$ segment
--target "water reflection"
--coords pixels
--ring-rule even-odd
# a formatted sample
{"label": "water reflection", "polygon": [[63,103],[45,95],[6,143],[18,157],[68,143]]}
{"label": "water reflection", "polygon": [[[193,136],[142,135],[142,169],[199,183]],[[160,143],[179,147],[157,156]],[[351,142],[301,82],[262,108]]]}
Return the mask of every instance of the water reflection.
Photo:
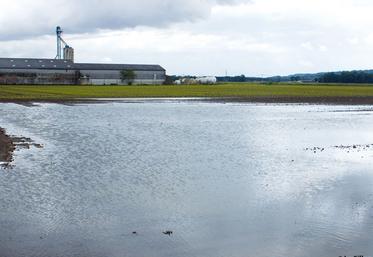
{"label": "water reflection", "polygon": [[[0,252],[2,256],[233,256],[321,256],[358,255],[371,256],[373,249],[370,240],[373,230],[373,176],[371,167],[373,150],[348,152],[331,147],[337,145],[372,144],[373,113],[365,107],[278,105],[260,105],[199,103],[145,102],[96,104],[72,106],[45,104],[31,108],[10,104],[2,104],[0,110],[0,124],[13,134],[30,137],[46,148],[16,152],[16,167],[10,172],[0,170]],[[308,147],[325,147],[327,151],[316,153],[304,150]],[[165,230],[173,230],[173,236],[163,235]]]}

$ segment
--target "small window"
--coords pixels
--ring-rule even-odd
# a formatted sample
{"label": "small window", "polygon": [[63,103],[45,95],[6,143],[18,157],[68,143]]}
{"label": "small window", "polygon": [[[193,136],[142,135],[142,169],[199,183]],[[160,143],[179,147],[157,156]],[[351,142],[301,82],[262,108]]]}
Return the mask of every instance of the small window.
{"label": "small window", "polygon": [[66,59],[64,62],[65,63],[67,63]]}
{"label": "small window", "polygon": [[31,67],[31,65],[27,65],[27,67]]}
{"label": "small window", "polygon": [[56,68],[58,66],[56,65],[52,65]]}
{"label": "small window", "polygon": [[14,62],[14,60],[10,60],[10,62]]}
{"label": "small window", "polygon": [[52,60],[49,62],[53,63],[55,61]]}
{"label": "small window", "polygon": [[45,67],[45,65],[42,65],[42,67]]}
{"label": "small window", "polygon": [[39,59],[39,63],[42,63],[44,61],[40,60]]}
{"label": "small window", "polygon": [[71,68],[71,65],[67,65],[68,68]]}
{"label": "small window", "polygon": [[29,60],[25,60],[26,64],[28,61]]}
{"label": "small window", "polygon": [[12,65],[12,67],[16,67],[16,65]]}

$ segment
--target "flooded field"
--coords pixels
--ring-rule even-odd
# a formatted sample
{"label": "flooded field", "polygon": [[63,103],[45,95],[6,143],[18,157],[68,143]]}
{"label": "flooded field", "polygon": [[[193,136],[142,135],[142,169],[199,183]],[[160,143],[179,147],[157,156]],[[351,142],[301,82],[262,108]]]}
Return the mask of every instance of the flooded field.
{"label": "flooded field", "polygon": [[333,256],[373,256],[373,107],[359,106],[285,105],[231,104],[163,101],[129,101],[98,104],[77,105],[41,104],[30,107],[13,104],[0,104],[0,126],[6,129],[8,134],[30,138],[44,148],[21,149],[15,152],[13,168],[0,170],[0,257],[36,256],[149,257],[171,257],[193,256],[204,257]]}

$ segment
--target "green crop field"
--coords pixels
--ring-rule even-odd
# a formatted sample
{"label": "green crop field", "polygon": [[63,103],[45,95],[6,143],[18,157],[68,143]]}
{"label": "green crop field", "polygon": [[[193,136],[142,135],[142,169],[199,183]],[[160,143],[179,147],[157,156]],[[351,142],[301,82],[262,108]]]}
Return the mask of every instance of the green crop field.
{"label": "green crop field", "polygon": [[309,84],[273,84],[269,85],[263,84],[239,83],[227,83],[229,84],[207,85],[195,85],[191,86],[187,85],[179,86],[56,86],[28,86],[0,85],[0,101],[35,101],[39,100],[52,101],[74,100],[78,99],[95,98],[148,98],[152,97],[156,98],[171,97],[199,97],[222,98],[244,98],[248,99],[258,97],[272,97],[276,98],[287,97],[296,97],[300,98],[315,97],[373,97],[373,85],[331,85]]}

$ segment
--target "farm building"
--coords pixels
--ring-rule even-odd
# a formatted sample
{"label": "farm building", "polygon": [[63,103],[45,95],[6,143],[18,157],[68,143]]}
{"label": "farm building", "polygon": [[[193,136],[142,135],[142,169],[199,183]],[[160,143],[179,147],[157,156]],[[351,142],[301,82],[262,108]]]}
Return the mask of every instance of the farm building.
{"label": "farm building", "polygon": [[166,71],[159,65],[116,64],[74,63],[74,48],[68,45],[62,37],[63,30],[60,26],[56,26],[57,52],[55,59],[40,59],[18,58],[0,58],[0,84],[46,84],[71,85],[76,84],[99,85],[143,84],[163,84],[166,79]]}
{"label": "farm building", "polygon": [[0,84],[57,84],[66,85],[70,84],[107,85],[132,84],[163,84],[166,78],[166,71],[160,65],[143,65],[121,64],[105,64],[83,63],[74,63],[73,58],[61,59],[37,59],[15,58],[0,58]]}

